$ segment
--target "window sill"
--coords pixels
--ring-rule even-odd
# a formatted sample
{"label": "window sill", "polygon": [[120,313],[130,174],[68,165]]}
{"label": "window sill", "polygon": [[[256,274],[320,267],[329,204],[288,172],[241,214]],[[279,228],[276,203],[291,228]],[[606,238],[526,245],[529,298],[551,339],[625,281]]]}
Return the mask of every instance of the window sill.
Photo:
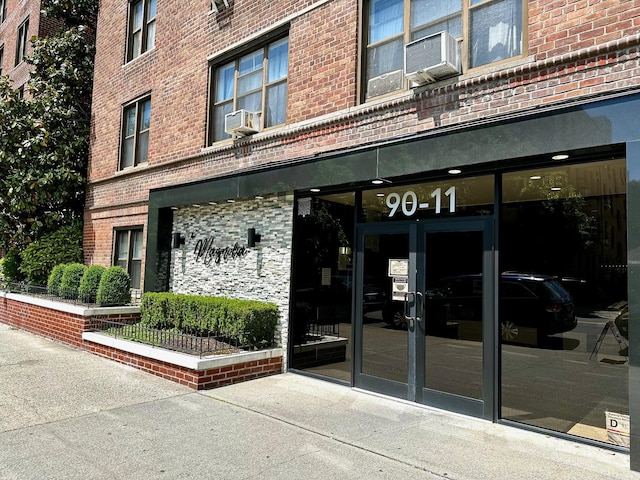
{"label": "window sill", "polygon": [[517,57],[496,62],[470,69],[465,73],[457,77],[458,82],[462,82],[470,79],[493,74],[500,71],[511,69],[530,64],[535,61],[535,57],[531,55],[524,57]]}
{"label": "window sill", "polygon": [[127,68],[131,65],[136,63],[139,60],[147,57],[157,50],[155,46],[154,47],[142,53],[136,57],[128,61],[124,64],[122,66],[123,69]]}
{"label": "window sill", "polygon": [[148,168],[149,164],[148,162],[144,162],[144,163],[137,164],[132,166],[125,167],[118,170],[115,173],[116,176],[124,175],[142,170],[144,170]]}

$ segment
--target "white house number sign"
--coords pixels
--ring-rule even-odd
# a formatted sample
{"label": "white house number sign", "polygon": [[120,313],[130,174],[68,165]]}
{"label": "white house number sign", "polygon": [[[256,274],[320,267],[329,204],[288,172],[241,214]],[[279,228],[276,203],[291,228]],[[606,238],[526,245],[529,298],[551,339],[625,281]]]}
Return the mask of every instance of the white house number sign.
{"label": "white house number sign", "polygon": [[[407,190],[402,196],[398,193],[394,192],[386,196],[386,206],[390,208],[389,217],[394,217],[400,208],[404,216],[411,217],[419,210],[428,209],[430,206],[430,202],[420,201],[416,193],[411,190]],[[448,212],[453,214],[456,210],[456,187],[452,186],[444,192],[444,196],[448,198]],[[442,188],[437,188],[430,193],[430,197],[435,203],[435,213],[439,215],[442,211]]]}

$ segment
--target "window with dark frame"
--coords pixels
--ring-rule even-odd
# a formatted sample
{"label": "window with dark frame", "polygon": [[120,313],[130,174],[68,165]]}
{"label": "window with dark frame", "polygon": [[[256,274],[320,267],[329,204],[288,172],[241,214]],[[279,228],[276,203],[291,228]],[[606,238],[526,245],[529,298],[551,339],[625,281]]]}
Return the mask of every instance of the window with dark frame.
{"label": "window with dark frame", "polygon": [[[526,6],[526,0],[367,0],[365,12],[365,34],[363,79],[364,95],[366,99],[406,88],[409,83],[403,79],[404,55],[404,44],[445,30],[461,44],[461,64],[463,72],[481,66],[522,55],[523,49],[523,12]],[[380,83],[375,81],[381,78],[393,83],[380,92],[374,86]]]}
{"label": "window with dark frame", "polygon": [[286,117],[289,42],[288,37],[284,37],[223,63],[213,66],[211,70],[212,81],[210,127],[210,144],[232,137],[225,132],[225,115],[240,109],[262,113],[261,117],[262,127],[269,127],[286,123]]}
{"label": "window with dark frame", "polygon": [[4,54],[4,45],[0,45],[0,75],[2,75],[3,68]]}
{"label": "window with dark frame", "polygon": [[129,275],[131,279],[131,287],[139,290],[141,282],[141,271],[143,244],[143,231],[142,227],[127,229],[119,229],[115,230],[115,241],[113,265],[122,267]]}
{"label": "window with dark frame", "polygon": [[15,64],[16,66],[22,62],[27,50],[28,42],[28,33],[29,19],[26,19],[18,28],[17,36],[16,49]]}
{"label": "window with dark frame", "polygon": [[127,61],[131,61],[147,51],[153,49],[155,44],[156,18],[156,0],[140,0],[129,2],[128,44],[127,53]]}
{"label": "window with dark frame", "polygon": [[151,98],[147,96],[124,107],[123,114],[123,120],[120,168],[122,169],[135,166],[147,162],[148,158],[148,147],[150,123]]}
{"label": "window with dark frame", "polygon": [[6,20],[7,14],[7,6],[8,0],[0,0],[0,24],[4,22]]}

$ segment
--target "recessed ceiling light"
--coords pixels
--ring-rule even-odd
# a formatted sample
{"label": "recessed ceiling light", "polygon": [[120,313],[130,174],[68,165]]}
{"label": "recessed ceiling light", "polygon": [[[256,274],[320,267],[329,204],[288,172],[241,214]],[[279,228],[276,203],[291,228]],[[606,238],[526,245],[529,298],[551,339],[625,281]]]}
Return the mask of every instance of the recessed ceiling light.
{"label": "recessed ceiling light", "polygon": [[178,210],[178,207],[174,206],[173,207],[172,205],[171,210]]}
{"label": "recessed ceiling light", "polygon": [[260,195],[256,195],[255,198],[256,199],[260,199],[258,200],[264,199],[264,197]]}
{"label": "recessed ceiling light", "polygon": [[531,178],[529,179],[534,180],[538,180],[542,178],[540,175],[534,175],[529,177]]}
{"label": "recessed ceiling light", "polygon": [[228,199],[227,202],[230,203],[235,203],[235,200],[233,199]]}
{"label": "recessed ceiling light", "polygon": [[212,201],[208,202],[210,205],[216,205],[219,203]]}
{"label": "recessed ceiling light", "polygon": [[314,193],[320,192],[320,189],[318,188],[311,188],[310,191]]}
{"label": "recessed ceiling light", "polygon": [[379,185],[384,183],[383,180],[379,179],[374,179],[373,181],[372,179],[372,184]]}
{"label": "recessed ceiling light", "polygon": [[569,155],[567,154],[557,154],[555,155],[551,156],[552,160],[558,161],[565,160],[569,158]]}
{"label": "recessed ceiling light", "polygon": [[376,196],[379,197],[383,197],[386,195],[383,193],[377,193]]}
{"label": "recessed ceiling light", "polygon": [[561,187],[551,187],[551,191],[560,191],[561,189]]}
{"label": "recessed ceiling light", "polygon": [[459,169],[452,169],[448,170],[448,173],[452,175],[456,175],[461,173],[463,172]]}
{"label": "recessed ceiling light", "polygon": [[197,204],[192,204],[193,207],[199,208],[201,205]]}

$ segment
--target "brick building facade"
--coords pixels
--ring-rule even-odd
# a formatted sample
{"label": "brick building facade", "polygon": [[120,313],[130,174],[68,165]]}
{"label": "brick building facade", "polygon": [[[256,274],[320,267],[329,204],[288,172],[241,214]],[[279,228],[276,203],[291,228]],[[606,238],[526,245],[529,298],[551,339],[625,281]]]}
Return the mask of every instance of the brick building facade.
{"label": "brick building facade", "polygon": [[29,66],[22,60],[24,55],[30,53],[31,49],[30,39],[34,36],[45,36],[51,32],[54,26],[53,22],[41,15],[41,0],[0,0],[0,74],[9,76],[16,88],[24,88],[29,76]]}
{"label": "brick building facade", "polygon": [[[286,368],[495,421],[531,426],[626,452],[630,431],[614,431],[613,423],[631,422],[631,438],[637,438],[637,378],[630,366],[640,362],[639,341],[631,329],[640,298],[632,260],[640,239],[627,220],[640,210],[637,191],[640,130],[634,122],[640,96],[640,1],[457,0],[314,0],[261,3],[244,1],[174,2],[103,0],[99,12],[84,244],[86,264],[120,264],[129,270],[135,288],[233,296],[276,301],[281,311],[280,340],[287,353]],[[214,252],[243,252],[205,262],[204,243]],[[539,381],[522,379],[525,372],[539,369]],[[632,468],[640,469],[640,454],[631,451]],[[261,239],[253,246],[247,232],[252,227]],[[454,294],[457,282],[470,285],[464,294]],[[426,63],[414,71],[407,68],[415,58]],[[547,362],[558,362],[563,368],[548,372]],[[248,123],[230,129],[243,114]],[[566,405],[550,405],[564,394]]]}

